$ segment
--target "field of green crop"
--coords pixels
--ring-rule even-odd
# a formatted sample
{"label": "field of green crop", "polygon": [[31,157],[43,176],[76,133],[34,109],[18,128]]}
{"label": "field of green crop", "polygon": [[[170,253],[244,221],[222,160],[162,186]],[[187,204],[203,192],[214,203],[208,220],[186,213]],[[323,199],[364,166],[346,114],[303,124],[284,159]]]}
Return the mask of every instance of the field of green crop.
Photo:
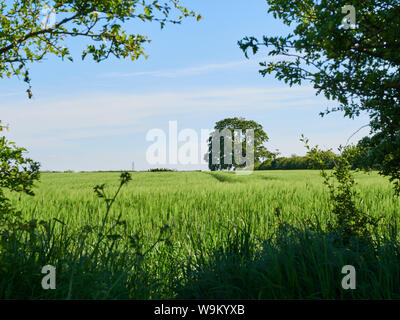
{"label": "field of green crop", "polygon": [[[122,213],[128,224],[136,228],[141,228],[145,234],[151,236],[153,228],[157,225],[168,223],[174,226],[177,239],[184,239],[187,226],[194,226],[205,233],[218,234],[224,230],[224,226],[230,223],[237,223],[242,220],[253,222],[259,235],[271,231],[269,227],[275,216],[275,209],[279,208],[281,216],[286,222],[296,224],[308,219],[317,217],[323,225],[329,215],[328,194],[327,189],[323,184],[318,171],[259,171],[247,176],[239,176],[234,173],[186,172],[163,172],[157,173],[141,172],[133,173],[131,182],[123,188],[112,209],[114,215]],[[23,210],[24,214],[30,218],[42,219],[57,218],[70,224],[85,224],[99,221],[104,213],[105,204],[95,196],[93,189],[95,185],[105,183],[109,194],[113,193],[118,185],[119,173],[43,173],[34,197],[24,196],[14,204]],[[356,176],[357,188],[360,192],[360,206],[367,212],[375,216],[383,216],[392,221],[398,220],[400,212],[400,200],[394,197],[392,187],[388,181],[375,173],[365,174],[359,172]]]}
{"label": "field of green crop", "polygon": [[[321,298],[400,298],[400,254],[398,245],[385,245],[376,251],[363,249],[357,245],[350,250],[335,243],[334,239],[320,231],[315,235],[302,232],[293,235],[289,229],[278,229],[282,222],[295,227],[318,222],[323,231],[331,214],[328,191],[317,171],[259,171],[247,176],[239,176],[232,172],[133,172],[131,181],[123,187],[111,209],[109,225],[118,220],[131,244],[126,248],[124,240],[103,242],[99,252],[96,248],[99,237],[99,228],[107,210],[104,199],[98,198],[93,191],[93,187],[104,183],[106,191],[111,197],[118,188],[120,173],[43,173],[34,197],[18,196],[12,198],[14,205],[29,219],[62,221],[56,223],[39,238],[29,238],[26,253],[13,256],[9,264],[17,267],[7,278],[18,276],[11,287],[10,281],[0,282],[0,291],[3,297],[75,299],[89,299],[218,298],[266,299]],[[389,226],[398,224],[400,215],[400,199],[395,197],[390,183],[376,173],[356,173],[356,188],[359,192],[358,205],[371,216],[383,217],[377,234],[387,235],[391,232]],[[357,291],[347,292],[338,289],[340,285],[341,267],[347,264],[358,266],[360,283]],[[43,291],[40,286],[40,267],[49,263],[57,266],[57,291]],[[31,280],[21,288],[21,273]],[[275,244],[266,239],[278,239]]]}

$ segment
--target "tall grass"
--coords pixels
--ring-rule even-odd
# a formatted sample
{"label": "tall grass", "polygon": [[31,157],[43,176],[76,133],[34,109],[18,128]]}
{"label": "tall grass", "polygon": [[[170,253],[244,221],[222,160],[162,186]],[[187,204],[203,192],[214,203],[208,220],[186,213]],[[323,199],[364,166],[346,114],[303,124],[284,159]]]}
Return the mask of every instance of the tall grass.
{"label": "tall grass", "polygon": [[[328,191],[324,187],[318,171],[270,172],[256,172],[249,176],[237,176],[231,173],[173,172],[133,173],[131,182],[122,188],[109,213],[110,224],[115,225],[115,233],[122,237],[108,238],[99,245],[99,254],[93,254],[106,209],[105,202],[94,194],[93,185],[105,182],[107,191],[113,193],[119,186],[118,173],[44,173],[35,198],[23,196],[12,198],[14,205],[22,211],[27,219],[52,221],[40,224],[40,232],[21,234],[20,245],[10,249],[0,263],[0,297],[5,298],[109,299],[202,298],[241,298],[245,299],[298,298],[398,298],[400,285],[398,241],[396,225],[400,214],[400,200],[394,197],[390,183],[375,173],[356,175],[362,200],[359,206],[370,215],[383,218],[375,233],[375,242],[366,247],[354,242],[351,248],[338,246],[334,241],[335,235],[328,233],[325,228],[332,217]],[[358,271],[357,290],[347,291],[341,289],[340,283],[343,276],[340,271],[345,264],[354,265]],[[41,268],[48,264],[55,265],[57,272],[57,290],[43,290],[41,286]]]}

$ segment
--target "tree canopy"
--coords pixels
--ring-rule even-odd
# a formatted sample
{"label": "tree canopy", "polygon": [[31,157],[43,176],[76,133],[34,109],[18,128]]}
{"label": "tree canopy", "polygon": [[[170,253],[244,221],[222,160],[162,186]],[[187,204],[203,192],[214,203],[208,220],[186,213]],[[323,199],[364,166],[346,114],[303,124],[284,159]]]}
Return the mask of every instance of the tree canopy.
{"label": "tree canopy", "polygon": [[[187,17],[194,17],[198,20],[202,17],[181,5],[179,0],[169,0],[162,4],[159,0],[148,1],[144,0],[26,0],[12,1],[0,0],[0,78],[22,75],[25,82],[30,83],[28,63],[42,61],[47,55],[52,54],[62,59],[73,60],[66,41],[70,38],[87,38],[88,44],[81,56],[84,60],[89,54],[97,63],[111,57],[137,59],[141,56],[145,56],[144,49],[144,44],[150,42],[146,35],[130,33],[123,25],[133,19],[145,22],[159,22],[162,28],[169,23],[177,24]],[[32,97],[30,86],[27,92]]]}
{"label": "tree canopy", "polygon": [[[227,170],[246,167],[246,163],[241,163],[235,156],[235,144],[239,146],[239,152],[241,157],[246,158],[246,152],[250,152],[254,154],[254,159],[251,160],[253,164],[258,164],[268,157],[272,156],[272,153],[268,151],[264,145],[269,139],[262,126],[254,121],[236,117],[234,118],[227,118],[217,122],[214,128],[215,131],[211,133],[208,142],[209,149],[205,157],[208,162],[209,169],[212,171],[221,170]],[[250,137],[246,130],[252,130],[254,136]],[[220,145],[216,148],[215,143]],[[214,152],[217,148],[219,152]]]}
{"label": "tree canopy", "polygon": [[339,101],[339,107],[320,112],[322,116],[334,111],[341,111],[350,119],[365,113],[370,116],[370,130],[371,137],[368,141],[368,150],[365,154],[372,160],[379,162],[381,166],[380,173],[389,176],[394,183],[396,191],[400,194],[400,37],[400,5],[398,0],[351,0],[356,12],[356,21],[352,28],[345,28],[343,22],[347,15],[342,12],[342,8],[349,5],[349,1],[345,0],[330,1],[326,0],[267,0],[269,11],[276,18],[280,19],[287,25],[293,27],[293,31],[285,36],[264,36],[261,41],[254,37],[247,37],[238,42],[247,57],[249,48],[255,55],[261,47],[267,47],[269,56],[278,57],[278,61],[259,63],[262,67],[260,73],[264,76],[274,73],[276,78],[283,81],[291,86],[306,83],[312,83],[318,94],[323,94],[327,99]]}

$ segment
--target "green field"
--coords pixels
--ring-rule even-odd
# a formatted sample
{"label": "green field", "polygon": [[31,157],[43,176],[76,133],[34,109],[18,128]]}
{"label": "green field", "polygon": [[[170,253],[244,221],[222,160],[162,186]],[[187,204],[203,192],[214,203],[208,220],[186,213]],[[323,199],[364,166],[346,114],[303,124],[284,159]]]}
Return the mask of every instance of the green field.
{"label": "green field", "polygon": [[[163,172],[157,173],[141,172],[133,173],[131,182],[123,188],[113,207],[113,214],[123,213],[124,218],[133,227],[139,227],[150,237],[154,227],[164,222],[174,224],[177,239],[183,239],[188,227],[193,226],[206,232],[217,234],[224,231],[220,224],[237,223],[243,219],[258,225],[256,231],[261,235],[270,231],[270,225],[275,218],[274,211],[278,207],[285,222],[296,224],[310,218],[317,217],[323,224],[329,216],[328,193],[318,171],[303,171],[259,171],[247,176],[239,176],[234,173],[188,172]],[[43,173],[34,197],[25,196],[14,203],[30,218],[42,219],[55,218],[73,224],[84,224],[99,221],[104,213],[104,203],[95,196],[93,189],[95,185],[105,183],[110,194],[118,187],[119,172],[108,173]],[[388,181],[375,173],[357,173],[356,178],[362,201],[359,206],[372,215],[383,216],[392,221],[398,220],[400,213],[400,200],[394,197],[392,187]]]}
{"label": "green field", "polygon": [[[348,293],[340,292],[335,288],[339,266],[346,263],[362,265],[363,261],[333,247],[318,238],[309,243],[301,236],[289,247],[267,247],[263,241],[275,238],[279,221],[299,227],[306,223],[318,223],[323,231],[331,217],[328,192],[318,171],[257,171],[247,176],[239,176],[232,172],[217,173],[205,172],[133,172],[131,181],[123,187],[110,212],[110,223],[120,215],[119,231],[138,239],[134,246],[145,252],[140,261],[135,258],[135,253],[126,249],[122,240],[102,248],[101,258],[94,261],[85,258],[87,253],[96,241],[96,232],[90,232],[80,247],[80,235],[86,226],[96,227],[100,225],[106,210],[105,202],[94,194],[93,186],[105,183],[109,196],[118,188],[120,173],[43,173],[35,197],[23,196],[14,197],[13,202],[26,218],[42,220],[57,219],[52,236],[40,242],[44,247],[38,251],[47,253],[35,260],[34,264],[52,263],[64,268],[57,277],[58,288],[55,297],[39,291],[43,298],[173,298],[177,297],[190,298],[346,298]],[[397,224],[400,213],[400,199],[393,196],[392,184],[374,172],[368,174],[356,173],[357,188],[360,194],[358,205],[371,215],[382,218],[377,235],[390,234],[389,224]],[[400,271],[395,280],[380,277],[389,277],[388,268],[400,268],[394,259],[390,265],[375,271],[375,263],[365,268],[365,274],[378,273],[353,297],[397,298]],[[378,287],[383,280],[386,284],[376,291],[371,290],[371,286]],[[169,241],[156,241],[166,233]],[[92,280],[76,275],[91,274]],[[262,254],[268,248],[268,257]],[[27,272],[39,273],[33,269]],[[69,236],[57,235],[65,233]]]}

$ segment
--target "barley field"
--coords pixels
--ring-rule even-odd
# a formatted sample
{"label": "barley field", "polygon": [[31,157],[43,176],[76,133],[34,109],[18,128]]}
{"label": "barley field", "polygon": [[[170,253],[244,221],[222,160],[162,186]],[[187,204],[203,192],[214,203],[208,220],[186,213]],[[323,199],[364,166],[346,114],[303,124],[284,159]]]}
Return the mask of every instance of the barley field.
{"label": "barley field", "polygon": [[[213,173],[209,172],[132,172],[132,181],[121,190],[112,209],[114,215],[121,213],[131,227],[138,227],[151,237],[153,228],[161,223],[168,223],[175,226],[176,238],[185,237],[185,230],[191,225],[206,233],[217,234],[224,231],[220,224],[237,223],[242,220],[253,222],[257,227],[255,231],[261,235],[270,232],[270,226],[275,217],[276,207],[286,222],[296,224],[307,219],[316,218],[323,224],[329,216],[328,192],[322,181],[318,171],[308,170],[300,171],[257,171],[247,176],[240,176],[232,172]],[[19,207],[28,218],[45,219],[56,218],[71,224],[86,224],[100,220],[104,212],[104,202],[97,198],[93,191],[93,186],[104,183],[107,191],[110,195],[117,189],[120,172],[108,172],[106,173],[43,173],[35,193],[35,197],[23,196],[15,200],[15,206]],[[371,215],[382,216],[391,221],[398,221],[400,212],[400,200],[394,196],[391,184],[384,178],[374,173],[356,173],[357,188],[360,193],[360,206]]]}
{"label": "barley field", "polygon": [[[108,218],[112,242],[98,242],[100,226],[107,212],[106,202],[94,193],[94,186],[105,184],[104,191],[111,199],[118,188],[120,172],[80,173],[43,173],[34,197],[18,196],[12,198],[14,204],[28,220],[34,219],[54,222],[50,228],[46,223],[40,239],[31,234],[21,254],[12,256],[13,273],[5,276],[9,280],[0,282],[0,292],[3,297],[59,299],[199,299],[295,299],[400,298],[400,252],[397,227],[400,213],[400,199],[395,197],[390,183],[376,173],[355,173],[358,193],[357,203],[367,214],[382,218],[375,236],[386,241],[379,249],[364,250],[357,244],[350,249],[335,245],[335,240],[323,233],[327,224],[332,217],[328,191],[318,171],[257,171],[247,176],[240,176],[232,172],[132,172],[132,180],[122,188],[111,207]],[[337,289],[340,285],[341,267],[347,263],[359,267],[357,290],[346,291]],[[57,265],[57,290],[44,291],[40,286],[40,267],[46,264]],[[320,232],[293,232],[294,228],[306,225],[318,225]],[[124,234],[129,241],[127,247],[118,234]],[[25,284],[21,283],[21,273],[31,281]]]}

